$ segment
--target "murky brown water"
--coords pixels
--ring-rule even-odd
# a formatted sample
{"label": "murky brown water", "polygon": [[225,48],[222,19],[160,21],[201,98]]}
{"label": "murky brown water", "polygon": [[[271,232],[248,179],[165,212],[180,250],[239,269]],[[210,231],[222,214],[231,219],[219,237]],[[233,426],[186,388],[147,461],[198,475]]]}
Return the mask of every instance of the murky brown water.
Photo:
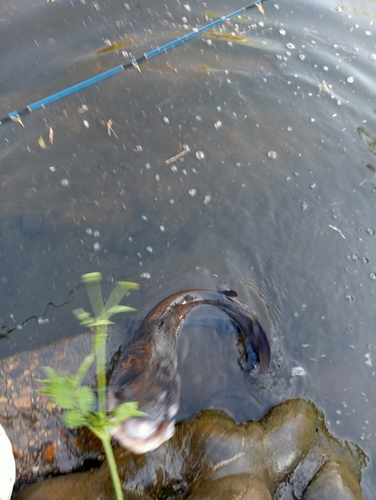
{"label": "murky brown water", "polygon": [[[235,401],[231,365],[228,372],[208,370],[223,386],[223,393],[210,390],[197,401],[183,401],[182,414],[191,412],[212,397],[208,405],[226,405],[241,418],[250,418],[286,395],[309,397],[324,410],[333,433],[359,443],[372,459],[362,481],[366,498],[371,499],[375,464],[376,392],[375,388],[374,293],[376,284],[375,215],[376,190],[374,76],[376,69],[375,2],[289,1],[277,3],[266,1],[264,18],[256,9],[226,25],[223,38],[204,36],[144,64],[141,69],[125,72],[24,118],[25,130],[15,123],[0,126],[0,272],[2,333],[13,332],[0,342],[1,357],[80,332],[71,311],[74,307],[87,305],[85,294],[78,286],[82,272],[101,270],[108,283],[123,277],[141,282],[141,292],[128,300],[144,314],[166,295],[187,287],[232,287],[258,314],[273,341],[275,382],[254,396],[255,407],[250,410]],[[169,2],[133,1],[44,3],[9,0],[0,9],[0,116],[125,61],[130,54],[136,56],[183,33],[185,24],[191,27],[206,24],[205,11],[223,16],[242,5],[234,2]],[[205,351],[224,360],[236,354],[236,346],[224,344],[219,334],[213,341],[187,347],[182,338],[182,352],[200,366],[198,355]],[[133,45],[95,55],[108,44],[131,39]],[[186,144],[191,151],[181,159],[166,165],[166,160],[181,152]],[[53,130],[53,145],[49,141],[50,126]],[[106,125],[113,120],[111,136]],[[253,386],[246,378],[244,388]]]}

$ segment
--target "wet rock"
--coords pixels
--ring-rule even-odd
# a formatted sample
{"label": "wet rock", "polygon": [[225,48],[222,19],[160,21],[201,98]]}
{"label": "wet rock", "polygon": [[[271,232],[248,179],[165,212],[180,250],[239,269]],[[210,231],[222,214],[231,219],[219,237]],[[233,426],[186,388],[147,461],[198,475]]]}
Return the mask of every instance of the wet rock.
{"label": "wet rock", "polygon": [[329,462],[322,467],[313,479],[303,497],[303,500],[358,500],[363,498],[359,482],[352,471],[347,464],[341,461],[342,462]]}
{"label": "wet rock", "polygon": [[[306,500],[363,500],[360,485],[361,470],[366,464],[365,456],[357,446],[335,438],[327,431],[322,415],[311,402],[296,398],[277,405],[259,421],[237,425],[234,420],[222,411],[208,410],[201,412],[193,419],[177,425],[175,436],[155,451],[142,455],[134,455],[119,447],[114,451],[126,498],[156,499],[161,498],[199,500],[242,500],[271,500],[276,493],[280,499],[289,500],[302,497]],[[46,498],[80,500],[98,499],[109,500],[113,498],[112,487],[106,461],[99,470],[49,479],[40,484],[34,485],[14,496],[14,500],[41,500]]]}

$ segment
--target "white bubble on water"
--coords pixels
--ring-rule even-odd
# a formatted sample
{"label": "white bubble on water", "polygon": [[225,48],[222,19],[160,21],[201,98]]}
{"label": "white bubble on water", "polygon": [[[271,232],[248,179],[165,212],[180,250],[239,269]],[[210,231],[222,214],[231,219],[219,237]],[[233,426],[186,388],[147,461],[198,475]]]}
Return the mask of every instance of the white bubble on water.
{"label": "white bubble on water", "polygon": [[93,233],[92,229],[90,228],[88,228],[87,227],[86,232],[88,235],[92,235]]}
{"label": "white bubble on water", "polygon": [[164,117],[163,120],[166,124],[169,124],[169,118],[168,117]]}
{"label": "white bubble on water", "polygon": [[93,244],[93,247],[95,251],[99,251],[100,247],[100,244],[97,242]]}
{"label": "white bubble on water", "polygon": [[64,187],[68,187],[69,186],[69,182],[68,179],[63,179],[62,178],[61,183]]}
{"label": "white bubble on water", "polygon": [[374,228],[370,227],[369,226],[366,230],[366,231],[368,235],[373,235],[371,236],[375,235],[375,231],[376,232]]}
{"label": "white bubble on water", "polygon": [[300,366],[299,366],[291,368],[291,372],[292,376],[305,376],[306,374],[306,372],[304,368]]}
{"label": "white bubble on water", "polygon": [[371,54],[370,57],[371,60],[376,61],[376,54]]}
{"label": "white bubble on water", "polygon": [[354,78],[355,77],[351,76],[347,78],[347,82],[349,83],[353,83],[354,82]]}
{"label": "white bubble on water", "polygon": [[204,152],[200,151],[197,151],[196,154],[196,158],[200,160],[204,159],[205,157],[205,156]]}
{"label": "white bubble on water", "polygon": [[286,31],[282,29],[279,30],[280,35],[285,36],[286,35]]}
{"label": "white bubble on water", "polygon": [[363,356],[366,358],[365,364],[370,367],[372,367],[371,353],[367,353]]}
{"label": "white bubble on water", "polygon": [[195,197],[197,194],[197,190],[194,188],[188,190],[188,194],[192,197]]}
{"label": "white bubble on water", "polygon": [[147,246],[146,249],[147,252],[152,253],[153,253],[153,250],[151,246]]}
{"label": "white bubble on water", "polygon": [[286,49],[287,47],[290,51],[291,50],[295,49],[295,45],[291,43],[287,43],[286,45]]}
{"label": "white bubble on water", "polygon": [[267,154],[268,158],[272,159],[274,160],[278,158],[278,154],[274,151],[268,151]]}
{"label": "white bubble on water", "polygon": [[214,125],[215,128],[218,129],[222,127],[222,123],[219,119]]}
{"label": "white bubble on water", "polygon": [[97,230],[96,229],[93,233],[94,237],[97,238],[100,236],[100,232]]}
{"label": "white bubble on water", "polygon": [[165,227],[162,225],[160,225],[159,228],[161,232],[165,232]]}
{"label": "white bubble on water", "polygon": [[146,279],[150,279],[151,277],[150,273],[146,272],[143,273],[142,274],[141,272],[140,277]]}
{"label": "white bubble on water", "polygon": [[207,205],[209,204],[211,200],[211,196],[209,195],[205,195],[203,201],[204,204]]}
{"label": "white bubble on water", "polygon": [[376,273],[370,273],[369,277],[371,278],[369,279],[376,280]]}

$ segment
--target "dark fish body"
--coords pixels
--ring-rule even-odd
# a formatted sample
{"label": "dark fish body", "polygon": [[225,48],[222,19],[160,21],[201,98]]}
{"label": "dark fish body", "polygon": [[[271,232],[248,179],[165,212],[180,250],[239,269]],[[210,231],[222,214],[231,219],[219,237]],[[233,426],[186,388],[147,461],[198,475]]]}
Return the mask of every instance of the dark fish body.
{"label": "dark fish body", "polygon": [[176,340],[186,316],[195,308],[201,305],[209,305],[217,307],[227,314],[251,345],[264,371],[268,370],[270,358],[270,349],[268,340],[261,326],[253,315],[248,312],[234,299],[237,295],[234,291],[217,291],[202,289],[194,289],[177,293],[165,299],[152,309],[140,325],[131,342],[127,345],[121,358],[111,377],[108,388],[108,406],[110,411],[123,402],[135,401],[139,402],[139,409],[149,416],[129,419],[118,426],[115,430],[114,435],[122,445],[137,453],[143,453],[157,447],[173,435],[175,418],[180,402],[180,379],[177,369],[177,355],[175,350]]}

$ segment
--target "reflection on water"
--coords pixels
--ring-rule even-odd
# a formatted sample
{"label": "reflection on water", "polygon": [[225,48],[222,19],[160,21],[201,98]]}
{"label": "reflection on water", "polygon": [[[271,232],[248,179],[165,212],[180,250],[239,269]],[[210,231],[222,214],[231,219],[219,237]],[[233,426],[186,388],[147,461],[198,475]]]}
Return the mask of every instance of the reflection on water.
{"label": "reflection on water", "polygon": [[[274,369],[279,378],[260,401],[267,407],[286,393],[312,398],[325,412],[334,434],[358,442],[372,458],[363,480],[366,498],[372,499],[371,479],[375,472],[375,343],[373,339],[375,270],[375,183],[373,82],[375,69],[371,2],[348,2],[340,9],[335,2],[287,2],[265,4],[265,17],[256,11],[227,23],[215,38],[209,34],[145,63],[140,71],[130,70],[26,117],[24,130],[16,123],[0,127],[0,249],[1,309],[2,331],[15,330],[0,343],[2,356],[79,332],[71,311],[77,305],[85,307],[85,296],[77,286],[82,273],[99,269],[110,283],[122,277],[141,282],[142,292],[131,300],[142,316],[162,298],[184,287],[234,288],[242,301],[256,311],[272,340]],[[235,9],[232,1],[166,5],[162,2],[62,2],[39,6],[25,1],[17,14],[1,16],[2,46],[0,65],[1,115],[117,65],[175,37],[175,33],[207,23],[205,12],[223,15]],[[128,38],[139,41],[132,48],[115,45]],[[232,401],[231,383],[227,390],[227,401]],[[369,9],[363,17],[356,5]],[[106,46],[115,49],[92,55]],[[252,40],[254,44],[234,43],[239,40]],[[217,402],[225,395],[216,393]]]}

